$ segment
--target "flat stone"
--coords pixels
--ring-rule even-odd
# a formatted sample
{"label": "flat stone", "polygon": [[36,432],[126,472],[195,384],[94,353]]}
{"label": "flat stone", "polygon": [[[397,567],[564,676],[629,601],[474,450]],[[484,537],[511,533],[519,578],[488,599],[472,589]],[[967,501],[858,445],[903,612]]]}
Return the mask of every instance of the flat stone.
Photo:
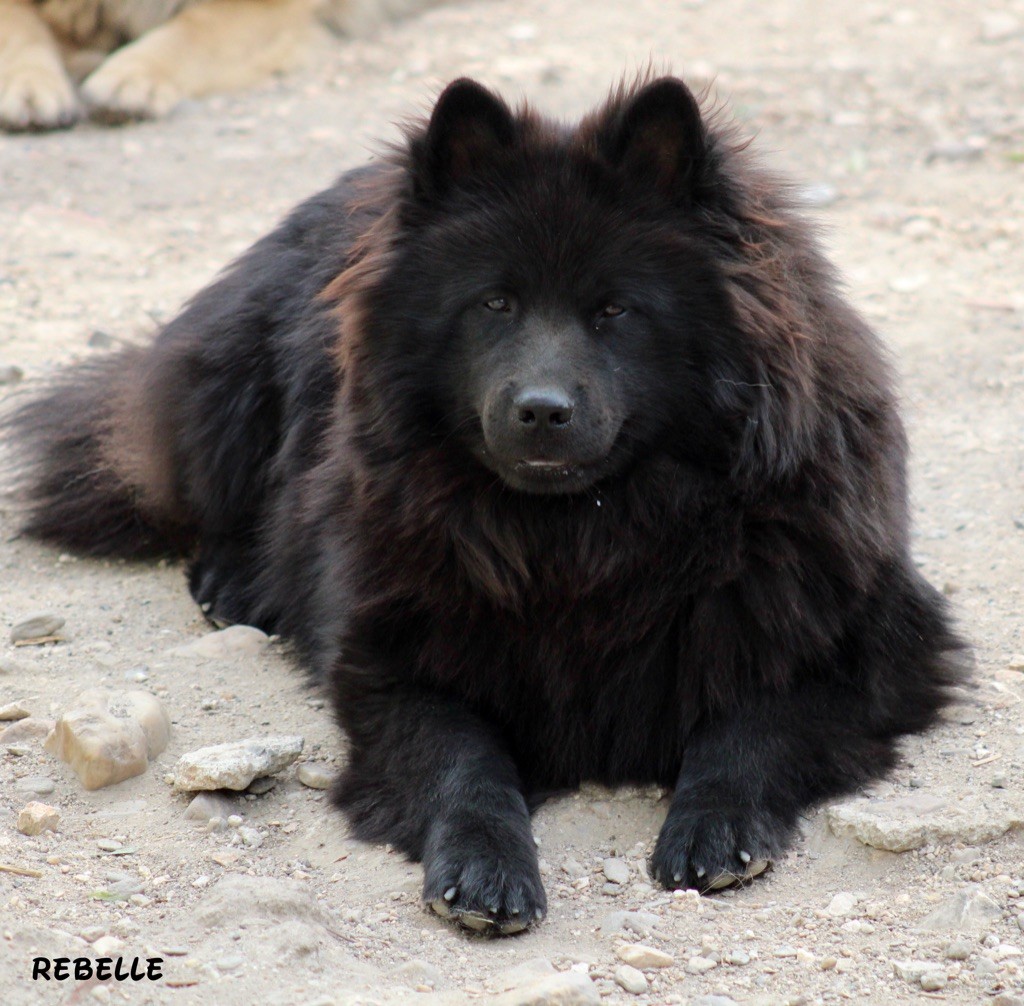
{"label": "flat stone", "polygon": [[912,984],[919,984],[924,975],[941,970],[941,966],[935,962],[910,959],[893,961],[893,970],[898,977]]}
{"label": "flat stone", "polygon": [[628,883],[630,876],[630,871],[627,863],[622,858],[606,858],[603,863],[603,872],[608,881],[614,884],[621,885]]}
{"label": "flat stone", "polygon": [[174,788],[186,791],[228,789],[237,791],[244,790],[256,779],[276,773],[294,762],[303,749],[304,741],[301,736],[250,737],[244,740],[204,748],[182,755],[174,770]]}
{"label": "flat stone", "polygon": [[544,978],[523,987],[511,990],[491,999],[489,1006],[598,1006],[602,1000],[597,988],[587,975],[570,971]]}
{"label": "flat stone", "polygon": [[71,708],[60,716],[44,745],[47,751],[70,765],[86,789],[93,790],[142,774],[148,766],[148,761],[163,751],[169,741],[170,721],[161,703],[150,693],[137,690],[119,693],[93,688],[75,698]]}
{"label": "flat stone", "polygon": [[609,914],[603,919],[599,927],[602,933],[609,934],[626,930],[642,937],[648,937],[661,921],[660,917],[650,912],[636,911],[618,911]]}
{"label": "flat stone", "polygon": [[674,962],[674,958],[669,954],[655,948],[638,944],[625,944],[616,950],[616,955],[625,963],[640,969],[670,967]]}
{"label": "flat stone", "polygon": [[718,962],[713,959],[701,956],[694,956],[688,959],[686,966],[686,971],[691,974],[702,975],[718,966]]}
{"label": "flat stone", "polygon": [[494,993],[503,992],[524,986],[550,976],[558,974],[557,970],[548,958],[531,958],[498,974],[487,981],[487,988]]}
{"label": "flat stone", "polygon": [[235,807],[235,801],[229,797],[210,792],[199,792],[190,802],[183,815],[184,819],[205,824],[214,818],[221,817],[226,819],[233,814]]}
{"label": "flat stone", "polygon": [[1022,22],[1011,13],[1000,11],[994,11],[982,15],[980,21],[980,34],[982,41],[992,44],[1010,39],[1022,32]]}
{"label": "flat stone", "polygon": [[298,781],[307,787],[320,790],[329,789],[333,781],[334,774],[326,764],[318,762],[303,762],[298,766],[297,773]]}
{"label": "flat stone", "polygon": [[922,975],[920,982],[921,987],[924,991],[931,992],[940,991],[946,987],[948,980],[947,976],[943,971],[937,970]]}
{"label": "flat stone", "polygon": [[848,915],[855,909],[857,902],[856,896],[848,892],[838,892],[831,900],[825,910],[830,916],[837,917],[842,917]]}
{"label": "flat stone", "polygon": [[296,881],[265,877],[254,877],[232,874],[223,877],[210,889],[194,911],[195,918],[202,926],[237,929],[241,924],[248,924],[256,921],[279,922],[294,920],[329,925],[329,918],[308,888]]}
{"label": "flat stone", "polygon": [[15,782],[15,790],[20,792],[31,793],[37,795],[47,795],[55,790],[55,784],[53,780],[46,777],[32,776],[19,778]]}
{"label": "flat stone", "polygon": [[56,638],[65,624],[65,618],[51,613],[37,613],[15,624],[11,629],[10,638],[11,642],[17,644],[33,643],[39,641],[49,641]]}
{"label": "flat stone", "polygon": [[169,656],[205,660],[234,660],[255,657],[269,644],[269,636],[257,628],[243,625],[233,625],[224,629],[213,632],[168,651]]}
{"label": "flat stone", "polygon": [[29,709],[21,702],[12,702],[0,707],[0,721],[17,721],[31,716]]}
{"label": "flat stone", "polygon": [[642,994],[648,990],[648,981],[644,974],[639,970],[627,964],[617,966],[613,974],[613,980],[626,991],[633,994]]}
{"label": "flat stone", "polygon": [[38,835],[47,830],[55,831],[60,819],[60,813],[56,808],[39,802],[31,802],[19,811],[17,822],[17,830],[23,834],[31,836]]}
{"label": "flat stone", "polygon": [[15,722],[0,732],[0,744],[22,744],[43,741],[54,728],[54,721],[48,719],[29,717]]}
{"label": "flat stone", "polygon": [[918,924],[919,929],[930,931],[979,932],[1001,919],[1002,913],[1000,906],[977,886],[971,885],[944,901]]}
{"label": "flat stone", "polygon": [[429,963],[418,959],[414,959],[404,963],[397,967],[391,972],[391,976],[399,981],[415,987],[420,985],[434,987],[441,981],[441,973],[436,967]]}
{"label": "flat stone", "polygon": [[830,828],[837,837],[852,837],[869,846],[893,852],[901,852],[931,844],[959,842],[973,846],[989,841],[1024,825],[1024,796],[1007,790],[1005,795],[949,801],[925,792],[891,800],[854,799],[829,806],[826,813]]}
{"label": "flat stone", "polygon": [[92,948],[97,957],[104,957],[115,956],[117,951],[121,949],[124,945],[123,941],[117,937],[109,934],[100,937],[92,943]]}
{"label": "flat stone", "polygon": [[944,954],[945,958],[951,960],[963,961],[968,959],[975,948],[971,941],[963,939],[958,939],[951,942],[947,947]]}

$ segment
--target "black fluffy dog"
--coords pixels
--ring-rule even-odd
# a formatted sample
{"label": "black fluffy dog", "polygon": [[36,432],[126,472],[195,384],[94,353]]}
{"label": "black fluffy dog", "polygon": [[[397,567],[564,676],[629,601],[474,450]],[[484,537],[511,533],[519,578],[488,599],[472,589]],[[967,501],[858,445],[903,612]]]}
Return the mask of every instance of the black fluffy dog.
{"label": "black fluffy dog", "polygon": [[191,592],[214,619],[254,624],[291,637],[330,692],[351,753],[335,794],[358,836],[392,843],[425,865],[425,901],[473,928],[513,933],[544,915],[545,903],[528,811],[545,793],[589,780],[663,783],[675,792],[650,865],[664,886],[708,889],[755,873],[785,849],[801,811],[879,776],[893,764],[896,738],[932,723],[955,676],[956,641],[938,595],[917,575],[908,553],[905,442],[884,357],[873,334],[837,293],[833,274],[778,184],[751,163],[729,131],[708,121],[683,83],[666,77],[622,87],[574,129],[557,126],[465,79],[448,86],[426,122],[387,161],[353,172],[303,205],[185,308],[152,345],[75,369],[13,418],[28,463],[29,533],[93,555],[181,551],[192,557]]}

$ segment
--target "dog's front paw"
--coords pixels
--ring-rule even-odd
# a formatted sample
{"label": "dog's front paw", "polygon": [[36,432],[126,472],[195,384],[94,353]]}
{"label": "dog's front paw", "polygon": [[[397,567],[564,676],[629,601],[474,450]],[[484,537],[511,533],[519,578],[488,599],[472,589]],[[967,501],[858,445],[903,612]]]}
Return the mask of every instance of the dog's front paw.
{"label": "dog's front paw", "polygon": [[168,69],[157,60],[149,58],[148,52],[129,46],[108,57],[82,84],[82,94],[93,117],[108,123],[118,123],[132,120],[157,118],[165,115],[181,101],[184,96]]}
{"label": "dog's front paw", "polygon": [[56,129],[71,126],[80,116],[80,106],[72,84],[56,55],[43,47],[29,48],[23,52],[17,53],[0,63],[0,128],[10,131]]}
{"label": "dog's front paw", "polygon": [[545,917],[547,904],[532,837],[511,831],[503,824],[481,823],[442,827],[432,840],[424,862],[425,876],[423,894],[425,903],[439,915],[472,930],[492,935],[510,935],[524,930]]}
{"label": "dog's front paw", "polygon": [[683,809],[673,807],[661,829],[649,867],[651,876],[668,889],[689,888],[704,893],[747,881],[760,874],[783,853],[789,844],[792,829],[769,813],[760,809]]}

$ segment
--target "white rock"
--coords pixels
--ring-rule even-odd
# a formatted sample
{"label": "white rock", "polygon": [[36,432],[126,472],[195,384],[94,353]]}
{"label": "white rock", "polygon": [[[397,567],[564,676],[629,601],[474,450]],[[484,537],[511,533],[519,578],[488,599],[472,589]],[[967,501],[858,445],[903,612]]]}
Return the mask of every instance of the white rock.
{"label": "white rock", "polygon": [[397,967],[391,972],[391,976],[400,982],[407,984],[414,987],[421,985],[435,987],[441,980],[441,973],[436,967],[425,961],[414,959],[406,962]]}
{"label": "white rock", "polygon": [[912,984],[919,984],[924,975],[941,970],[941,966],[935,962],[909,959],[892,961],[895,975]]}
{"label": "white rock", "polygon": [[30,776],[32,777],[23,777],[15,781],[15,789],[20,792],[31,793],[37,795],[46,795],[53,792],[55,788],[55,784],[53,780],[46,777]]}
{"label": "white rock", "polygon": [[31,743],[45,740],[54,727],[54,721],[35,717],[29,717],[15,722],[0,732],[0,744],[6,745]]}
{"label": "white rock", "polygon": [[169,656],[206,660],[234,660],[257,656],[268,644],[269,636],[255,627],[242,625],[233,625],[224,629],[213,632],[168,651]]}
{"label": "white rock", "polygon": [[490,991],[495,993],[502,992],[521,987],[558,973],[551,961],[546,958],[538,957],[529,959],[490,978],[487,982],[487,986]]}
{"label": "white rock", "polygon": [[614,884],[621,885],[628,883],[630,876],[630,871],[626,862],[620,858],[606,858],[603,863],[603,872],[608,881]]}
{"label": "white rock", "polygon": [[1007,40],[1021,32],[1022,26],[1020,21],[1014,16],[1008,12],[994,11],[982,15],[980,25],[980,34],[983,41],[989,43],[995,43]]}
{"label": "white rock", "polygon": [[59,717],[45,743],[45,750],[71,765],[86,789],[97,789],[143,773],[148,765],[148,760],[164,750],[169,740],[170,721],[161,703],[151,694],[137,690],[119,693],[92,688],[78,696],[70,708]]}
{"label": "white rock", "polygon": [[56,638],[65,624],[65,618],[49,613],[38,613],[16,623],[11,629],[10,638],[12,643],[28,643]]}
{"label": "white rock", "polygon": [[1000,906],[975,885],[970,885],[944,901],[918,924],[918,928],[930,931],[979,932],[1000,919],[1002,915]]}
{"label": "white rock", "polygon": [[604,918],[599,927],[602,933],[609,934],[625,930],[629,931],[641,937],[648,937],[652,930],[657,927],[661,920],[658,916],[650,912],[636,911],[618,911],[609,914]]}
{"label": "white rock", "polygon": [[830,828],[838,837],[853,837],[872,847],[894,852],[901,852],[931,844],[959,841],[972,846],[994,839],[1012,829],[1024,826],[1024,795],[1008,790],[998,798],[969,798],[952,802],[924,792],[892,800],[854,799],[829,806],[826,812]]}
{"label": "white rock", "polygon": [[718,966],[717,962],[713,959],[701,956],[693,956],[687,962],[686,967],[686,971],[691,974],[703,975]]}
{"label": "white rock", "polygon": [[117,951],[125,945],[122,940],[112,935],[106,935],[98,938],[92,944],[92,949],[97,957],[106,957],[115,956]]}
{"label": "white rock", "polygon": [[212,818],[221,817],[226,819],[234,813],[236,800],[222,795],[206,791],[198,793],[190,802],[183,815],[185,819],[206,825]]}
{"label": "white rock", "polygon": [[848,915],[855,909],[857,902],[856,896],[848,892],[839,892],[833,897],[825,910],[830,915],[834,917],[842,917]]}
{"label": "white rock", "polygon": [[299,882],[266,877],[253,877],[237,874],[223,876],[205,895],[193,914],[200,925],[208,927],[237,929],[241,924],[250,924],[255,921],[278,923],[295,920],[310,923],[329,924],[329,918],[308,888]]}
{"label": "white rock", "polygon": [[0,721],[15,721],[30,717],[30,712],[22,702],[12,702],[0,707]]}
{"label": "white rock", "polygon": [[920,981],[921,988],[925,991],[932,992],[940,991],[946,987],[948,979],[945,972],[936,969],[921,976]]}
{"label": "white rock", "polygon": [[490,1000],[489,1006],[597,1006],[602,1001],[597,988],[587,975],[572,971],[568,971],[544,978],[523,987],[511,990]]}
{"label": "white rock", "polygon": [[613,974],[614,981],[627,992],[634,994],[640,994],[646,992],[648,988],[648,981],[644,974],[636,968],[625,963],[617,967]]}
{"label": "white rock", "polygon": [[34,800],[22,808],[18,815],[17,824],[18,831],[25,835],[34,836],[48,830],[55,831],[60,819],[59,811],[53,807]]}
{"label": "white rock", "polygon": [[274,774],[293,763],[302,751],[305,740],[300,736],[250,737],[244,740],[199,749],[181,756],[174,770],[174,785],[177,790],[191,791],[223,789],[244,790],[257,778]]}
{"label": "white rock", "polygon": [[625,944],[616,951],[617,956],[625,963],[640,969],[670,967],[674,962],[674,958],[669,954],[655,948],[638,944]]}
{"label": "white rock", "polygon": [[329,789],[335,774],[322,762],[303,762],[298,766],[297,775],[299,782],[310,788],[321,790]]}

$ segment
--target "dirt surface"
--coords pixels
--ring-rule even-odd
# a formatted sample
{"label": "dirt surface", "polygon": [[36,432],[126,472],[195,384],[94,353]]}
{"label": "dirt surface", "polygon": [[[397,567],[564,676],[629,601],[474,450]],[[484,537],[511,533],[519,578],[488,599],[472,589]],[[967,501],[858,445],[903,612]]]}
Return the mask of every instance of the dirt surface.
{"label": "dirt surface", "polygon": [[[751,1],[520,0],[449,7],[351,45],[322,41],[307,69],[248,93],[184,106],[170,120],[109,131],[89,125],[57,135],[0,137],[0,365],[22,368],[24,389],[60,363],[146,334],[300,199],[367,158],[376,138],[395,138],[394,120],[425,106],[445,80],[467,73],[567,118],[594,105],[617,76],[653,58],[701,85],[711,80],[770,160],[803,183],[854,300],[887,339],[899,364],[912,447],[915,554],[923,571],[949,594],[976,652],[978,689],[965,694],[940,729],[904,744],[905,758],[878,795],[944,803],[1018,801],[1024,788],[1023,575],[1024,561],[1024,3]],[[1019,829],[976,847],[954,837],[895,855],[831,835],[823,811],[812,816],[794,852],[751,887],[700,902],[651,888],[642,867],[666,807],[657,793],[589,791],[545,806],[534,822],[551,902],[548,919],[534,931],[502,942],[466,937],[419,907],[420,870],[388,850],[349,841],[343,820],[289,768],[271,792],[232,804],[262,844],[246,846],[232,827],[210,832],[183,817],[187,802],[164,781],[180,754],[201,746],[267,733],[301,733],[308,762],[338,763],[345,751],[326,709],[276,646],[252,660],[194,662],[167,657],[167,650],[209,630],[187,595],[180,566],[81,561],[15,538],[16,514],[0,517],[0,704],[21,700],[34,716],[53,719],[81,687],[144,688],[160,696],[174,723],[170,745],[143,776],[91,793],[35,742],[0,747],[0,863],[29,873],[0,872],[0,1000],[7,1004],[43,1001],[210,1004],[451,1003],[478,1000],[552,970],[588,973],[606,1002],[709,1002],[1020,1003],[1024,994],[1024,842]],[[165,958],[161,981],[31,983],[32,957],[83,956],[98,935],[115,937],[115,955]],[[997,905],[957,949],[953,930],[920,930],[922,919],[967,887]],[[631,994],[613,980],[623,942],[640,942],[671,954],[672,965],[647,972],[648,992]],[[16,649],[6,641],[10,624],[40,609],[66,618],[69,642]],[[29,838],[15,829],[19,809],[33,797],[59,808],[60,830]],[[907,958],[931,962],[947,983],[928,992],[893,969]],[[628,883],[607,885],[601,862],[614,855],[627,861]],[[52,779],[54,791],[36,798],[17,787],[29,776]],[[615,931],[619,911],[643,912],[631,932]]]}

